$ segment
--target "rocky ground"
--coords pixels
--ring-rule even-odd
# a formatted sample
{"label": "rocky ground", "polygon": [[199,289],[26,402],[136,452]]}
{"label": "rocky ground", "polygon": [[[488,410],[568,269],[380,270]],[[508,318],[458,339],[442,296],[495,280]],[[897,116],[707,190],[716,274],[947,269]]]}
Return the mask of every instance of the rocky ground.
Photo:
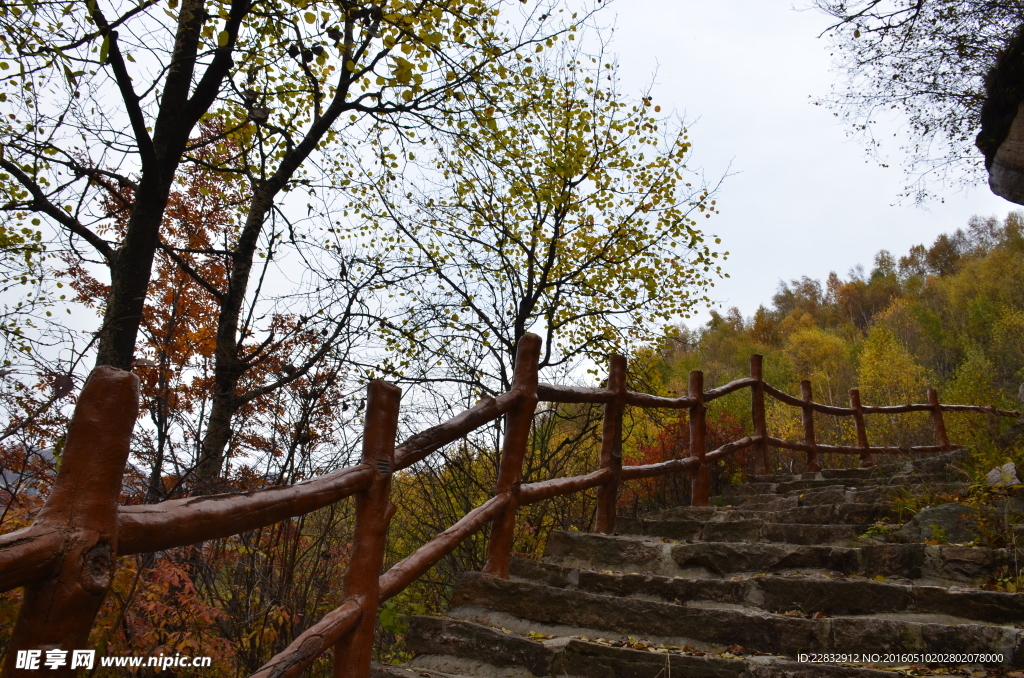
{"label": "rocky ground", "polygon": [[961,511],[946,509],[892,531],[869,529],[884,521],[897,522],[894,498],[921,492],[956,492],[966,485],[953,469],[957,453],[910,463],[791,476],[759,477],[744,485],[730,486],[719,507],[672,509],[637,520],[620,519],[615,536],[559,530],[551,534],[543,561],[514,560],[509,581],[471,572],[460,578],[447,616],[413,618],[405,641],[418,655],[406,666],[373,668],[376,678],[465,676],[520,678],[535,676],[575,676],[591,678],[743,678],[890,677],[897,675],[1024,676],[1024,593],[991,590],[995,573],[1019,572],[1024,553],[948,542],[972,533]]}

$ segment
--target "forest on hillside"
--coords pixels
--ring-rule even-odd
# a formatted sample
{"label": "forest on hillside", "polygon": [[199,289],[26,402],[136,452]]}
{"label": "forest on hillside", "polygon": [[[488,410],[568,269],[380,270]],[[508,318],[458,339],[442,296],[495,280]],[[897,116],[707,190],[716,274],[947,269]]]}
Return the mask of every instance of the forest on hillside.
{"label": "forest on hillside", "polygon": [[[965,227],[938,237],[929,245],[916,245],[903,254],[879,250],[870,269],[858,265],[844,277],[832,272],[824,282],[805,277],[780,283],[770,302],[745,319],[737,309],[712,313],[710,322],[694,330],[679,326],[657,345],[640,351],[634,364],[642,367],[643,377],[658,393],[684,394],[690,370],[704,370],[706,385],[714,386],[748,375],[750,353],[764,354],[764,379],[779,388],[799,397],[801,380],[810,380],[816,402],[849,407],[849,389],[857,388],[865,405],[891,405],[925,401],[926,389],[937,388],[941,402],[949,404],[990,404],[1010,410],[1020,409],[1019,390],[1024,379],[1024,286],[1019,273],[1024,265],[1024,213],[1012,212],[1003,220],[973,216]],[[933,444],[931,423],[925,416],[911,414],[868,417],[868,435],[876,444]],[[1009,454],[993,446],[994,432],[982,416],[954,413],[947,415],[947,428],[954,443],[972,445],[991,452],[993,461]],[[724,442],[750,427],[749,399],[732,394],[711,409],[708,423]],[[641,427],[631,447],[637,459],[659,460],[686,442],[684,421],[674,436]],[[800,410],[770,401],[766,417],[771,435],[792,440],[802,440]],[[855,445],[856,441],[852,420],[818,415],[818,442]],[[790,453],[775,457],[799,470],[798,456]],[[832,459],[831,464],[848,463],[848,459]],[[719,472],[719,483],[729,474]]]}

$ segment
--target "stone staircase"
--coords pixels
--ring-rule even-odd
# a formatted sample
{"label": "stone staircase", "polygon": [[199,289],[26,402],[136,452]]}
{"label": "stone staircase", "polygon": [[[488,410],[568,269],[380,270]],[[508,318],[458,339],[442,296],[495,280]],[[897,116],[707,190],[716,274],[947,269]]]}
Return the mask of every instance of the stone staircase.
{"label": "stone staircase", "polygon": [[[755,678],[922,675],[1007,676],[1024,665],[1024,595],[977,589],[1000,568],[1016,568],[1015,555],[1006,550],[947,544],[888,543],[862,533],[878,520],[896,518],[891,499],[899,492],[931,490],[955,491],[964,484],[950,469],[955,453],[902,464],[789,476],[759,477],[752,483],[729,487],[718,508],[681,507],[635,520],[620,519],[615,536],[561,530],[550,535],[543,561],[514,560],[509,581],[471,572],[459,580],[447,617],[414,616],[405,640],[418,656],[402,667],[374,666],[376,678],[470,676],[505,678],[576,676],[591,678]],[[976,653],[1002,656],[985,663],[953,657],[926,664],[924,654]],[[800,661],[800,655],[842,655],[823,662]]]}

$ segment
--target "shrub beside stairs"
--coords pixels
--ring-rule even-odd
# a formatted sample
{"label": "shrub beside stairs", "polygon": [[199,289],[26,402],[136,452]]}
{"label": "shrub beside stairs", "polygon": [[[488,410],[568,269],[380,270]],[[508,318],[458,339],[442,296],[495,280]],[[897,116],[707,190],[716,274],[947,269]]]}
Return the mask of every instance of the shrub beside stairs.
{"label": "shrub beside stairs", "polygon": [[[720,507],[680,507],[635,520],[619,519],[615,536],[559,530],[550,535],[543,561],[514,560],[510,580],[469,572],[459,580],[446,617],[414,616],[405,640],[417,656],[404,666],[374,666],[375,678],[576,676],[590,678],[767,678],[837,676],[890,678],[894,675],[1012,676],[1024,663],[1024,594],[980,589],[998,571],[1016,570],[1020,556],[1008,550],[950,544],[888,543],[863,533],[880,519],[895,520],[893,498],[902,493],[964,488],[966,482],[950,466],[961,452],[903,463],[789,476],[761,476],[744,485],[729,486]],[[958,653],[1002,655],[982,667],[979,662],[937,662],[925,667],[920,655]],[[800,653],[861,655],[846,661],[815,663],[798,661]]]}

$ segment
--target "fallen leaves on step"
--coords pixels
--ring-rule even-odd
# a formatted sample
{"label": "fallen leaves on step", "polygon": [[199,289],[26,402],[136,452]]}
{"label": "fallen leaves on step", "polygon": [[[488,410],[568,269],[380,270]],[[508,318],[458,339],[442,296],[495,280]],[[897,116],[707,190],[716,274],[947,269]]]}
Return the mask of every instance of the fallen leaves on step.
{"label": "fallen leaves on step", "polygon": [[570,637],[574,639],[606,646],[631,649],[648,652],[694,656],[698,657],[709,656],[716,656],[726,659],[741,659],[751,655],[765,655],[769,653],[747,649],[737,644],[730,645],[724,651],[716,652],[706,652],[690,646],[659,645],[647,640],[630,637],[624,640],[610,640],[603,638],[592,638],[578,635]]}

